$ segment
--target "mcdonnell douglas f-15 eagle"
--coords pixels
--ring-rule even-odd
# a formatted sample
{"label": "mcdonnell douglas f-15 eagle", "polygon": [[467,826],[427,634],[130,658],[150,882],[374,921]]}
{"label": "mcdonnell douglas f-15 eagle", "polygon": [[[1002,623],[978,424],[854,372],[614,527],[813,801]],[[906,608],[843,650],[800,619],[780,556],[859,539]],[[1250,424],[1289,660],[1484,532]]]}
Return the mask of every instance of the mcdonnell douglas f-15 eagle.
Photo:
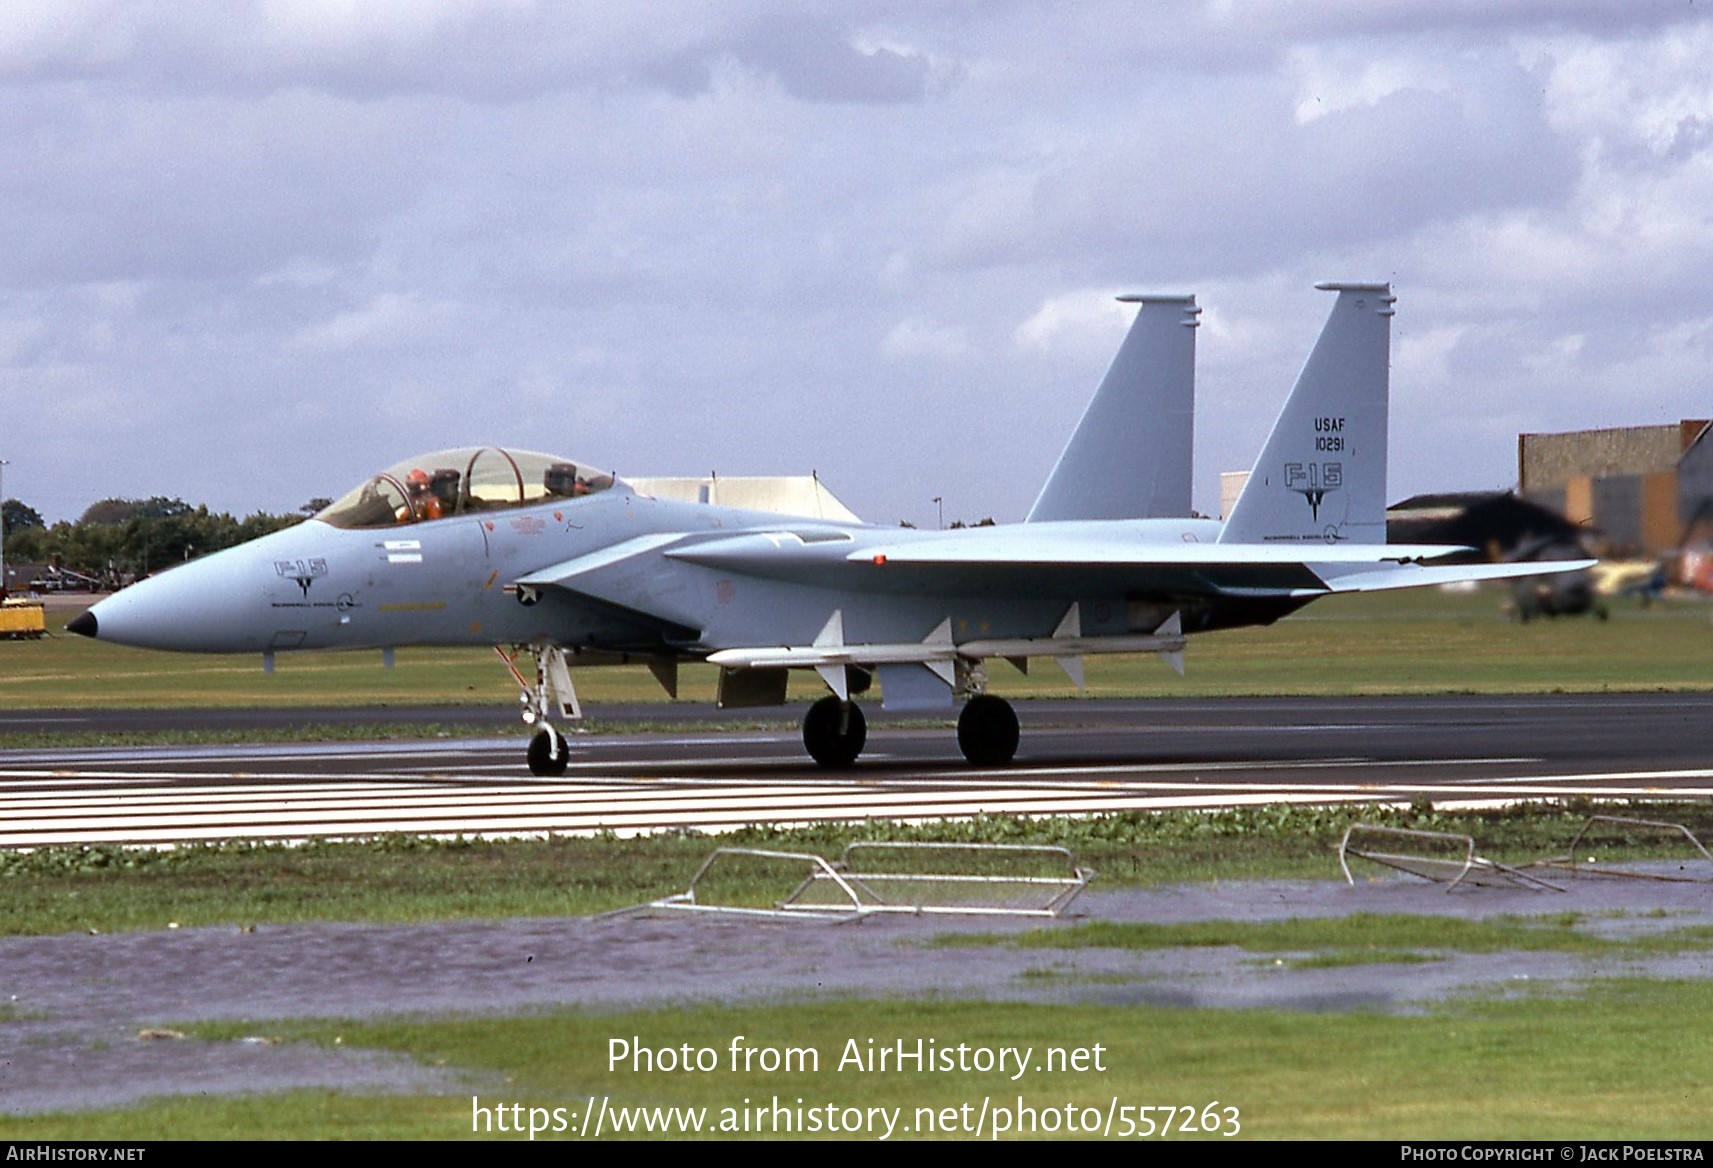
{"label": "mcdonnell douglas f-15 eagle", "polygon": [[[488,447],[441,451],[405,460],[367,480],[306,522],[146,580],[105,599],[66,627],[105,641],[164,650],[231,653],[294,650],[493,644],[522,687],[530,769],[539,776],[564,773],[571,752],[560,726],[581,717],[570,667],[641,660],[672,694],[680,661],[718,665],[721,707],[783,705],[789,670],[815,670],[830,692],[808,708],[801,731],[809,755],[826,768],[852,765],[866,743],[865,715],[852,698],[877,680],[885,709],[958,712],[957,743],[970,763],[1002,766],[1014,757],[1020,732],[1012,706],[985,691],[988,659],[1054,658],[1079,685],[1087,654],[1155,652],[1179,669],[1188,634],[1275,621],[1321,596],[1541,573],[1542,564],[1443,564],[1463,547],[1385,543],[1389,324],[1395,302],[1387,284],[1334,283],[1334,307],[1228,519],[1189,518],[1196,306],[1192,296],[1126,296],[1140,306],[1134,325],[1023,524],[925,532],[656,498],[581,460]],[[514,663],[525,647],[534,655],[533,682]]]}

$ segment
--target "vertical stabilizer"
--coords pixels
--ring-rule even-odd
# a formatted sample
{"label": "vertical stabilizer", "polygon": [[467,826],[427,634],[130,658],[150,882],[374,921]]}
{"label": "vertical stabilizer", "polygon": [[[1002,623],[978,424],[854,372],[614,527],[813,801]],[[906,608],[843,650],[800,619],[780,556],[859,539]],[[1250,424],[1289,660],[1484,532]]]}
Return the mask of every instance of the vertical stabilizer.
{"label": "vertical stabilizer", "polygon": [[1386,284],[1322,283],[1317,288],[1339,293],[1332,312],[1279,416],[1219,539],[1223,543],[1305,542],[1384,543],[1388,427],[1389,325],[1395,299]]}
{"label": "vertical stabilizer", "polygon": [[1124,295],[1119,300],[1140,305],[1136,319],[1071,438],[1028,515],[1027,522],[1187,517],[1191,512],[1191,470],[1194,400],[1194,331],[1200,310],[1190,295]]}

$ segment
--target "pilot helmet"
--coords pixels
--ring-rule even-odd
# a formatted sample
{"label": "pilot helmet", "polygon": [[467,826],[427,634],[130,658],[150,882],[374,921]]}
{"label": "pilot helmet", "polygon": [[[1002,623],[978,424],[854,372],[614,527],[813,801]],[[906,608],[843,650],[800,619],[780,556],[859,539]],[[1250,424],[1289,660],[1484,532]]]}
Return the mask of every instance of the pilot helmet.
{"label": "pilot helmet", "polygon": [[565,496],[574,495],[576,487],[576,465],[564,462],[551,464],[544,472],[544,487],[551,494]]}

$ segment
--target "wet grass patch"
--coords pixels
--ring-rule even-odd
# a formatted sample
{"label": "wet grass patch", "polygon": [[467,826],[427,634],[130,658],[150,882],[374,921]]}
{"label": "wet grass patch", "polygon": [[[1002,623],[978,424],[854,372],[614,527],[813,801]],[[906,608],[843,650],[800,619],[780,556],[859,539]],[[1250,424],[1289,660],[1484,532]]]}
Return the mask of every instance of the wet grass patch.
{"label": "wet grass patch", "polygon": [[[611,1109],[676,1108],[701,1109],[706,1138],[748,1106],[875,1108],[897,1109],[894,1138],[918,1138],[926,1112],[1008,1108],[1060,1109],[1060,1137],[1066,1105],[1102,1125],[1108,1106],[1237,1107],[1242,1139],[1700,1139],[1713,1101],[1713,1048],[1693,1021],[1713,1010],[1713,983],[1619,981],[1598,984],[1576,993],[1450,1003],[1425,1016],[1089,1006],[1066,1007],[934,1001],[841,1001],[606,1014],[564,1012],[503,1018],[294,1023],[279,1030],[289,1040],[388,1051],[470,1076],[456,1093],[403,1097],[320,1092],[162,1100],[131,1109],[0,1119],[0,1139],[188,1139],[327,1138],[528,1139],[526,1134],[471,1131],[475,1106],[562,1107],[580,1123],[590,1104]],[[932,1042],[937,1049],[1030,1048],[1032,1070],[1014,1079],[1011,1070],[925,1072],[837,1069],[852,1043],[861,1055],[875,1046]],[[718,1068],[705,1074],[609,1067],[613,1040],[653,1049],[710,1050]],[[816,1050],[815,1070],[732,1069],[730,1052],[737,1035],[751,1048]],[[1099,1045],[1101,1070],[1044,1072],[1046,1048],[1091,1052]],[[238,1024],[192,1028],[202,1041],[236,1041],[256,1028]],[[1175,1130],[1170,1138],[1227,1138]],[[569,1130],[537,1138],[577,1138]]]}
{"label": "wet grass patch", "polygon": [[1328,969],[1372,965],[1412,965],[1442,962],[1448,958],[1443,954],[1408,951],[1365,950],[1342,950],[1299,957],[1276,958],[1271,962],[1254,962],[1250,964],[1268,964],[1294,970]]}
{"label": "wet grass patch", "polygon": [[1230,947],[1249,952],[1307,954],[1294,960],[1341,964],[1397,960],[1402,955],[1420,955],[1425,959],[1436,953],[1559,952],[1592,955],[1657,955],[1713,948],[1713,926],[1691,926],[1616,939],[1589,932],[1584,914],[1562,913],[1543,916],[1501,916],[1475,920],[1442,915],[1356,913],[1337,917],[1292,918],[1275,921],[1205,921],[1172,923],[1096,922],[1015,934],[950,934],[936,943],[948,947],[999,947],[1064,950],[1092,948],[1137,950]]}

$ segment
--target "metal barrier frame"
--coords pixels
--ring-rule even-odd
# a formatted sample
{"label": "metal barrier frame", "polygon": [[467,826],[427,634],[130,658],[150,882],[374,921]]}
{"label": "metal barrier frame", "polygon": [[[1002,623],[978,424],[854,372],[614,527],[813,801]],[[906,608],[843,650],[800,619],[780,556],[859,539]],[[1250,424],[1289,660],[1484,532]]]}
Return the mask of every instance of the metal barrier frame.
{"label": "metal barrier frame", "polygon": [[631,915],[656,909],[717,914],[776,920],[803,919],[810,914],[803,909],[789,909],[783,904],[770,908],[709,904],[698,899],[698,886],[712,867],[724,857],[741,856],[802,862],[810,866],[810,873],[799,886],[799,890],[811,880],[829,880],[849,899],[849,906],[819,906],[813,915],[834,923],[858,919],[872,911],[853,887],[820,854],[737,847],[721,847],[711,853],[692,877],[685,892],[600,915],[603,919]]}
{"label": "metal barrier frame", "polygon": [[[848,844],[836,865],[816,853],[724,846],[713,851],[693,875],[685,892],[600,915],[605,919],[655,910],[698,912],[771,920],[816,920],[837,924],[881,914],[1058,917],[1087,886],[1096,872],[1076,866],[1068,848],[1049,845],[859,841]],[[856,871],[855,859],[862,850],[927,850],[1063,857],[1071,873],[1067,876],[991,876],[948,873]],[[723,858],[738,856],[801,862],[809,867],[801,881],[772,908],[709,904],[701,898],[699,887],[707,873]],[[1006,885],[1055,890],[1042,907],[1030,908],[900,902],[886,895],[885,884],[902,881],[956,885]],[[835,888],[838,903],[816,904],[800,900],[809,889],[823,890]]]}
{"label": "metal barrier frame", "polygon": [[[1713,855],[1684,824],[1607,815],[1591,815],[1571,840],[1566,855],[1543,858],[1531,866],[1568,870],[1572,877],[1589,876],[1635,879],[1647,879],[1665,882],[1700,883],[1713,882]],[[1680,833],[1708,863],[1710,871],[1706,877],[1675,876],[1657,873],[1579,866],[1576,858],[1581,841],[1595,825],[1606,824],[1655,829],[1663,833]]]}
{"label": "metal barrier frame", "polygon": [[[1351,855],[1436,883],[1446,882],[1447,894],[1466,882],[1472,886],[1504,885],[1542,891],[1565,891],[1560,887],[1517,868],[1498,863],[1476,854],[1473,836],[1358,823],[1347,827],[1338,848],[1339,863],[1348,883],[1356,883],[1347,861]],[[1464,854],[1461,860],[1416,853],[1381,851],[1351,846],[1351,837],[1359,832],[1396,837],[1400,839],[1432,840],[1462,845]]]}
{"label": "metal barrier frame", "polygon": [[[854,841],[846,846],[836,867],[843,880],[872,899],[867,912],[907,913],[917,915],[969,915],[1058,917],[1087,886],[1096,872],[1078,867],[1071,852],[1062,846],[965,843]],[[964,852],[991,855],[1003,854],[1063,857],[1070,874],[1066,876],[1002,876],[923,872],[880,872],[859,870],[855,859],[860,851]],[[920,899],[908,903],[896,900],[876,886],[904,882],[994,887],[999,885],[1058,890],[1039,908],[929,904]],[[814,870],[781,905],[782,909],[799,907],[792,903],[825,875]]]}

